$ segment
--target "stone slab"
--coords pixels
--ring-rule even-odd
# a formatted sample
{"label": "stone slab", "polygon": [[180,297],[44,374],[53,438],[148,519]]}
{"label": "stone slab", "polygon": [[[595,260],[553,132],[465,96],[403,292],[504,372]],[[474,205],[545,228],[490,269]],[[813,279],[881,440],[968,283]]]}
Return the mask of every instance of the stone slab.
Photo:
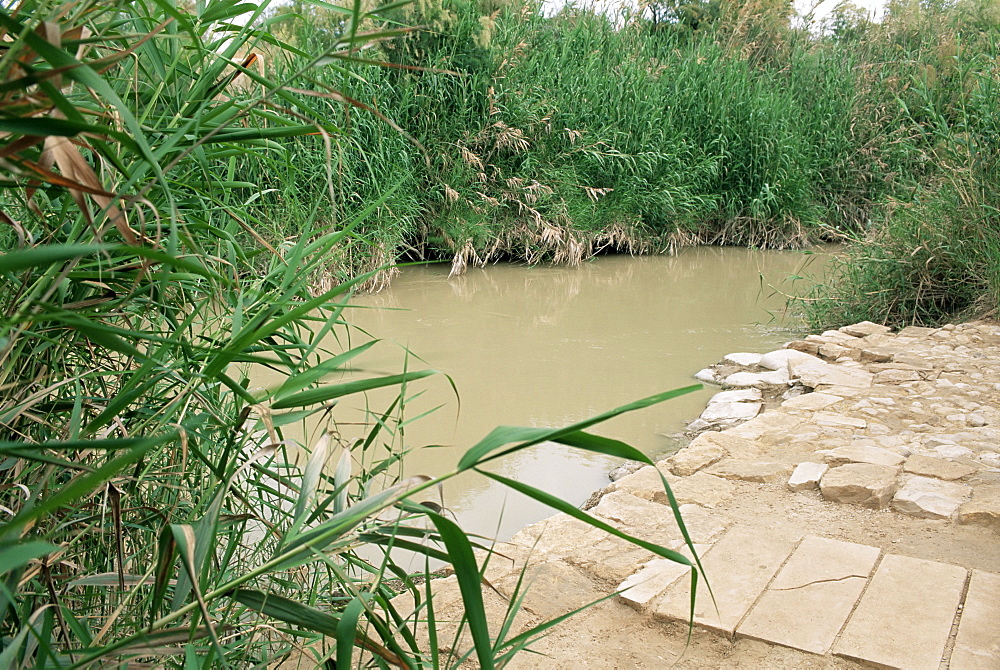
{"label": "stone slab", "polygon": [[711,443],[703,443],[697,445],[693,444],[686,447],[674,454],[667,460],[661,463],[676,476],[688,476],[725,457],[727,453],[722,447]]}
{"label": "stone slab", "polygon": [[756,417],[764,406],[762,402],[730,402],[710,402],[700,416],[703,421],[714,423],[747,420]]}
{"label": "stone slab", "polygon": [[842,397],[820,392],[812,392],[803,394],[785,401],[781,405],[782,408],[790,410],[821,410],[842,400]]}
{"label": "stone slab", "polygon": [[575,551],[582,543],[587,544],[598,540],[607,533],[564,513],[559,513],[522,529],[511,538],[510,543],[532,551],[538,554],[544,554],[550,558],[557,558]]}
{"label": "stone slab", "polygon": [[[766,412],[735,428],[728,429],[725,434],[749,440],[760,441],[764,443],[773,442],[775,438],[785,439],[788,435],[793,434],[796,428],[803,423],[801,418],[780,412]],[[737,456],[733,451],[729,450],[731,456]]]}
{"label": "stone slab", "polygon": [[953,480],[963,478],[976,472],[976,468],[957,462],[941,458],[936,458],[919,454],[914,454],[908,458],[904,466],[904,472],[946,480]]}
{"label": "stone slab", "polygon": [[851,503],[880,509],[887,505],[896,491],[896,482],[897,468],[863,463],[852,463],[830,469],[820,481],[820,487],[823,497],[834,502]]}
{"label": "stone slab", "polygon": [[895,467],[902,465],[905,461],[904,457],[892,451],[878,447],[865,445],[853,444],[832,449],[826,456],[824,460],[834,467],[848,463],[865,463]]}
{"label": "stone slab", "polygon": [[669,506],[638,497],[622,490],[616,490],[603,496],[597,505],[589,510],[592,515],[602,518],[623,531],[640,539],[663,546],[671,546],[683,538],[672,511]]}
{"label": "stone slab", "polygon": [[1000,574],[989,573],[973,569],[963,612],[959,625],[950,665],[950,670],[973,670],[1000,669],[1000,632],[997,627],[1000,620]]}
{"label": "stone slab", "polygon": [[723,380],[723,385],[730,387],[750,387],[773,386],[781,386],[786,385],[789,380],[789,376],[786,370],[778,370],[774,371],[762,372],[757,373],[751,372],[737,372],[730,375]]}
{"label": "stone slab", "polygon": [[819,351],[820,356],[826,359],[835,361],[842,358],[861,358],[857,349],[830,343],[825,343],[820,346]]}
{"label": "stone slab", "polygon": [[892,502],[892,508],[896,511],[921,518],[940,519],[949,519],[954,516],[962,504],[968,500],[971,490],[969,486],[916,475],[910,475],[896,493]]}
{"label": "stone slab", "polygon": [[814,355],[818,354],[819,344],[815,342],[803,340],[798,340],[787,343],[785,346],[789,349],[793,349],[805,353]]}
{"label": "stone slab", "polygon": [[798,464],[788,480],[787,485],[790,490],[797,492],[818,489],[819,482],[823,476],[829,469],[829,465],[813,462],[805,462]]}
{"label": "stone slab", "polygon": [[[689,575],[691,566],[662,558],[657,558],[646,563],[636,572],[619,585],[616,590],[622,602],[639,611],[644,611],[652,600],[666,589],[682,578]],[[712,545],[706,544],[694,544],[698,556],[704,556]],[[686,545],[677,549],[680,553],[693,562],[693,557],[689,549]]]}
{"label": "stone slab", "polygon": [[890,554],[883,558],[865,593],[833,649],[838,656],[891,668],[905,668],[909,670],[938,670],[943,657],[967,576],[965,569],[957,566]]}
{"label": "stone slab", "polygon": [[678,503],[693,503],[711,508],[723,503],[734,496],[734,484],[724,479],[701,472],[697,472],[692,476],[679,478],[670,485]]}
{"label": "stone slab", "polygon": [[725,355],[722,361],[738,365],[748,367],[754,366],[759,364],[762,354],[756,353],[739,352]]}
{"label": "stone slab", "polygon": [[524,568],[523,581],[520,570],[509,575],[493,585],[509,598],[523,596],[522,605],[535,614],[548,620],[562,615],[596,601],[605,596],[584,574],[561,560],[541,563],[533,563]]}
{"label": "stone slab", "polygon": [[713,384],[717,385],[721,383],[721,381],[713,369],[709,368],[705,368],[695,373],[694,378],[701,382]]}
{"label": "stone slab", "polygon": [[873,375],[866,371],[841,365],[826,363],[815,358],[811,360],[790,360],[788,364],[790,378],[797,379],[806,386],[813,388],[821,386],[841,386],[858,389],[871,387]]}
{"label": "stone slab", "polygon": [[808,535],[795,551],[737,631],[739,635],[819,654],[827,652],[859,599],[880,553],[878,548]]}
{"label": "stone slab", "polygon": [[1000,485],[980,485],[973,490],[972,500],[962,505],[959,511],[959,524],[975,524],[989,526],[1000,531]]}
{"label": "stone slab", "polygon": [[889,333],[891,329],[889,327],[868,321],[863,321],[858,323],[842,327],[839,330],[844,333],[856,337],[863,337],[871,335],[883,335]]}
{"label": "stone slab", "polygon": [[724,450],[726,454],[735,458],[752,458],[761,454],[761,447],[752,441],[735,435],[728,432],[711,432],[703,433],[694,439],[687,448],[693,448],[697,446],[715,446]]}
{"label": "stone slab", "polygon": [[777,482],[785,479],[791,469],[788,464],[774,461],[751,461],[736,459],[725,459],[715,463],[706,473],[727,479],[761,483]]}
{"label": "stone slab", "polygon": [[819,362],[817,358],[811,355],[794,349],[787,348],[773,351],[763,355],[758,363],[762,367],[772,370],[786,370],[790,360],[813,361]]}
{"label": "stone slab", "polygon": [[882,385],[894,385],[909,382],[918,381],[922,379],[921,373],[917,371],[898,369],[888,369],[877,373],[874,377],[874,383]]}
{"label": "stone slab", "polygon": [[757,402],[762,400],[762,392],[758,389],[751,388],[735,390],[722,391],[714,395],[709,399],[708,404],[720,402]]}
{"label": "stone slab", "polygon": [[[632,473],[619,478],[608,487],[609,492],[622,491],[646,500],[663,505],[668,504],[669,499],[662,483],[661,472],[667,468],[658,469],[647,465]],[[670,475],[664,473],[664,477],[668,479],[668,483],[672,483],[674,478]]]}
{"label": "stone slab", "polygon": [[[717,610],[703,581],[699,583],[695,608],[695,621],[698,625],[731,634],[795,547],[800,538],[794,536],[763,533],[751,527],[736,527],[727,532],[702,559],[704,574],[714,593]],[[655,617],[668,620],[687,621],[690,614],[690,581],[684,580],[677,582],[652,603],[650,609]]]}
{"label": "stone slab", "polygon": [[[590,513],[607,521],[621,530],[643,540],[667,547],[672,547],[683,541],[683,536],[670,507],[666,504],[659,504],[632,495],[625,491],[616,490],[603,496]],[[718,537],[725,529],[724,524],[705,507],[695,504],[685,504],[681,501],[679,507],[686,529],[694,542],[707,543]]]}
{"label": "stone slab", "polygon": [[853,428],[862,429],[867,426],[867,421],[863,419],[846,415],[827,412],[816,412],[813,416],[812,421],[816,424],[822,426],[840,428]]}

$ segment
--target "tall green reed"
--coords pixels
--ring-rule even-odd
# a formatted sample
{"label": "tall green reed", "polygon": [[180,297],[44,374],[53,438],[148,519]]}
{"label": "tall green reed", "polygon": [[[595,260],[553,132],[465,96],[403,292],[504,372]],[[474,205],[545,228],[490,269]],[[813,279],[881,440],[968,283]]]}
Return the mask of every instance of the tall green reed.
{"label": "tall green reed", "polygon": [[880,58],[892,77],[888,92],[897,110],[898,130],[892,140],[893,150],[884,154],[899,171],[899,186],[887,195],[885,207],[875,213],[871,226],[857,239],[829,285],[821,288],[810,304],[809,317],[818,327],[850,320],[870,319],[895,324],[936,324],[946,320],[996,315],[1000,300],[1000,245],[1000,200],[995,173],[1000,115],[995,104],[998,84],[995,63],[1000,54],[1000,34],[995,25],[979,24],[976,20],[990,3],[964,2],[954,6],[924,7],[903,3],[893,6],[885,23],[872,32],[881,39],[868,45],[871,59]]}
{"label": "tall green reed", "polygon": [[[379,28],[378,11],[342,10],[319,55],[312,56],[271,30],[285,17],[265,14],[266,7],[219,0],[180,9],[171,3],[18,3],[0,8],[2,204],[7,247],[0,261],[6,289],[0,297],[0,506],[0,664],[4,667],[265,666],[305,643],[329,639],[328,660],[347,668],[364,655],[380,666],[437,667],[442,658],[417,640],[413,622],[391,602],[401,588],[429,613],[431,593],[393,562],[393,549],[408,549],[455,567],[474,645],[460,654],[494,668],[551,626],[548,622],[516,636],[490,627],[484,612],[475,543],[436,507],[416,502],[443,480],[470,469],[498,479],[482,465],[545,440],[649,462],[629,446],[584,432],[600,420],[660,402],[686,390],[664,393],[562,429],[499,428],[471,449],[453,471],[434,479],[417,476],[399,481],[405,401],[432,369],[371,376],[351,371],[373,343],[359,343],[342,313],[349,291],[375,278],[380,268],[357,274],[350,253],[380,244],[363,228],[385,212],[394,212],[406,178],[369,185],[377,171],[352,173],[367,189],[357,202],[336,197],[343,171],[334,156],[348,143],[365,153],[371,138],[347,133],[351,120],[378,113],[371,104],[328,87],[305,88],[301,82],[320,67],[354,77],[369,46],[401,31]],[[386,386],[397,391],[389,407],[368,412],[362,439],[341,438],[342,399]],[[505,484],[672,560],[688,559],[615,530],[545,493],[505,479]],[[312,444],[297,445],[290,428],[308,420],[319,422],[321,432]],[[303,147],[313,139],[324,146],[325,162],[310,148],[306,175],[296,170]],[[254,368],[276,371],[280,381],[267,388],[254,388]],[[292,54],[282,79],[255,65]],[[277,236],[271,216],[300,217]],[[310,454],[304,466],[295,462],[301,446]]]}

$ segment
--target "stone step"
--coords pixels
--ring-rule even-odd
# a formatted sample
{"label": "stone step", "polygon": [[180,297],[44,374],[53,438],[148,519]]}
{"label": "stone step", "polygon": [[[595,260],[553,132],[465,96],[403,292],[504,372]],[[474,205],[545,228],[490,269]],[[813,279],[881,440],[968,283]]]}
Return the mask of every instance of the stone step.
{"label": "stone step", "polygon": [[[715,598],[714,604],[704,579],[699,580],[694,619],[696,624],[732,635],[743,618],[795,548],[801,538],[761,533],[757,528],[737,527],[730,530],[701,558],[704,571]],[[654,617],[666,620],[688,621],[690,614],[690,582],[686,578],[676,581],[650,603],[649,608]]]}
{"label": "stone step", "polygon": [[807,535],[736,632],[740,635],[821,655],[828,652],[861,595],[880,554],[878,548]]}
{"label": "stone step", "polygon": [[950,663],[951,670],[983,670],[1000,668],[1000,574],[989,573],[977,570],[973,570]]}
{"label": "stone step", "polygon": [[834,655],[887,668],[904,668],[908,670],[939,670],[967,578],[967,571],[962,567],[897,555],[886,555],[879,565],[862,598],[833,649]]}

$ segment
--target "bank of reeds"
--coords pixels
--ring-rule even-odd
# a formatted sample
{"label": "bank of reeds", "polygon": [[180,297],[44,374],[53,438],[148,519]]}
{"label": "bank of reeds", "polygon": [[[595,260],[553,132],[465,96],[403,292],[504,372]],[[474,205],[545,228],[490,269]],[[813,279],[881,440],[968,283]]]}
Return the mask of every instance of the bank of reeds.
{"label": "bank of reeds", "polygon": [[852,236],[846,256],[835,265],[831,282],[817,291],[807,313],[817,328],[865,318],[894,325],[916,324],[933,325],[951,319],[997,316],[1000,302],[1000,112],[1000,7],[994,2],[960,2],[952,5],[896,4],[885,23],[866,27],[870,34],[853,38],[873,73],[887,82],[887,99],[896,105],[897,138],[879,160],[896,165],[891,175],[895,185],[872,212],[869,225]]}
{"label": "bank of reeds", "polygon": [[[324,667],[442,667],[473,657],[481,668],[499,667],[552,624],[513,634],[508,626],[490,628],[484,612],[477,544],[454,523],[432,495],[441,480],[472,469],[670,559],[688,563],[683,556],[624,535],[564,502],[484,469],[493,460],[546,440],[625,458],[648,460],[629,446],[584,432],[600,420],[668,399],[680,392],[667,392],[571,426],[554,429],[499,428],[470,449],[452,471],[439,477],[403,476],[405,404],[431,369],[372,375],[350,371],[374,343],[358,340],[341,315],[347,294],[377,275],[376,271],[335,282],[355,255],[391,256],[374,227],[384,216],[399,215],[404,180],[373,171],[351,177],[368,185],[364,199],[337,198],[346,174],[332,157],[352,143],[362,153],[370,140],[327,117],[325,104],[347,100],[337,90],[301,86],[308,73],[359,58],[373,42],[398,36],[395,30],[363,30],[375,17],[348,11],[319,55],[292,54],[299,70],[280,80],[254,63],[287,52],[261,6],[220,0],[180,8],[173,3],[24,2],[0,6],[0,215],[4,252],[0,257],[0,555],[0,668],[167,667],[269,667],[300,648]],[[461,588],[472,646],[418,636],[417,623],[434,620],[432,580],[416,578],[395,564],[393,549],[407,549],[453,567]],[[389,407],[368,408],[358,440],[343,438],[344,404],[368,390],[388,387],[397,392]],[[296,154],[310,139],[330,148],[330,161]],[[266,389],[253,386],[253,368],[276,371],[279,381]],[[414,618],[392,604],[402,590],[419,606]],[[375,101],[349,103],[357,120],[372,112]],[[287,431],[303,423],[308,440],[302,445]],[[314,278],[325,273],[329,286],[318,291]],[[267,219],[278,211],[295,222]]]}
{"label": "bank of reeds", "polygon": [[[500,259],[577,263],[597,251],[660,252],[695,243],[788,247],[811,241],[854,241],[852,258],[810,313],[817,325],[863,316],[877,320],[930,322],[964,310],[988,311],[996,293],[992,257],[955,251],[964,244],[933,244],[932,263],[922,253],[928,234],[972,242],[960,231],[935,224],[939,211],[961,211],[957,218],[983,222],[964,231],[995,226],[995,145],[998,11],[994,0],[964,0],[954,3],[894,2],[882,24],[846,8],[835,14],[822,34],[792,27],[787,7],[779,3],[714,1],[677,6],[653,4],[650,13],[609,16],[570,6],[547,18],[534,3],[439,0],[389,12],[383,17],[422,27],[401,41],[380,44],[377,55],[399,68],[354,65],[344,90],[355,100],[382,107],[408,138],[374,115],[357,115],[349,104],[330,102],[330,116],[364,139],[365,153],[350,139],[334,146],[337,192],[326,207],[372,198],[370,184],[391,175],[405,182],[366,230],[385,256],[451,260],[455,270]],[[288,40],[322,43],[333,18],[321,12],[287,24]],[[304,137],[297,163],[315,166],[298,174],[322,175],[319,144]],[[316,193],[318,184],[261,175],[278,193]],[[925,221],[923,233],[906,224],[907,217]],[[347,267],[364,267],[364,257],[348,259]],[[321,73],[309,86],[325,84]]]}

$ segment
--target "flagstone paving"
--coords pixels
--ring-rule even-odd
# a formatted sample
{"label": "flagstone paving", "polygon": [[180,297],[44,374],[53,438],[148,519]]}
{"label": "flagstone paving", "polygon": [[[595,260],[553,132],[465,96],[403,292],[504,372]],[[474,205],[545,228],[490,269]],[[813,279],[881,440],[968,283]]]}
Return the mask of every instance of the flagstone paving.
{"label": "flagstone paving", "polygon": [[[497,547],[484,573],[483,597],[493,635],[504,629],[507,639],[594,601],[601,601],[561,622],[505,667],[512,668],[880,668],[978,670],[1000,667],[1000,323],[978,322],[934,329],[910,327],[897,333],[867,322],[805,338],[762,356],[740,353],[698,373],[697,378],[756,390],[722,394],[690,428],[701,432],[681,452],[614,481],[585,505],[588,513],[626,533],[694,558],[675,522],[659,473],[665,475],[680,506],[701,565],[692,613],[690,569],[561,513],[528,527]],[[454,576],[433,582],[438,638],[462,655],[472,645],[468,634],[459,634],[464,612]],[[419,607],[410,617],[426,642],[426,611]],[[403,595],[394,603],[402,613],[414,609]],[[503,624],[513,606],[518,614]]]}

